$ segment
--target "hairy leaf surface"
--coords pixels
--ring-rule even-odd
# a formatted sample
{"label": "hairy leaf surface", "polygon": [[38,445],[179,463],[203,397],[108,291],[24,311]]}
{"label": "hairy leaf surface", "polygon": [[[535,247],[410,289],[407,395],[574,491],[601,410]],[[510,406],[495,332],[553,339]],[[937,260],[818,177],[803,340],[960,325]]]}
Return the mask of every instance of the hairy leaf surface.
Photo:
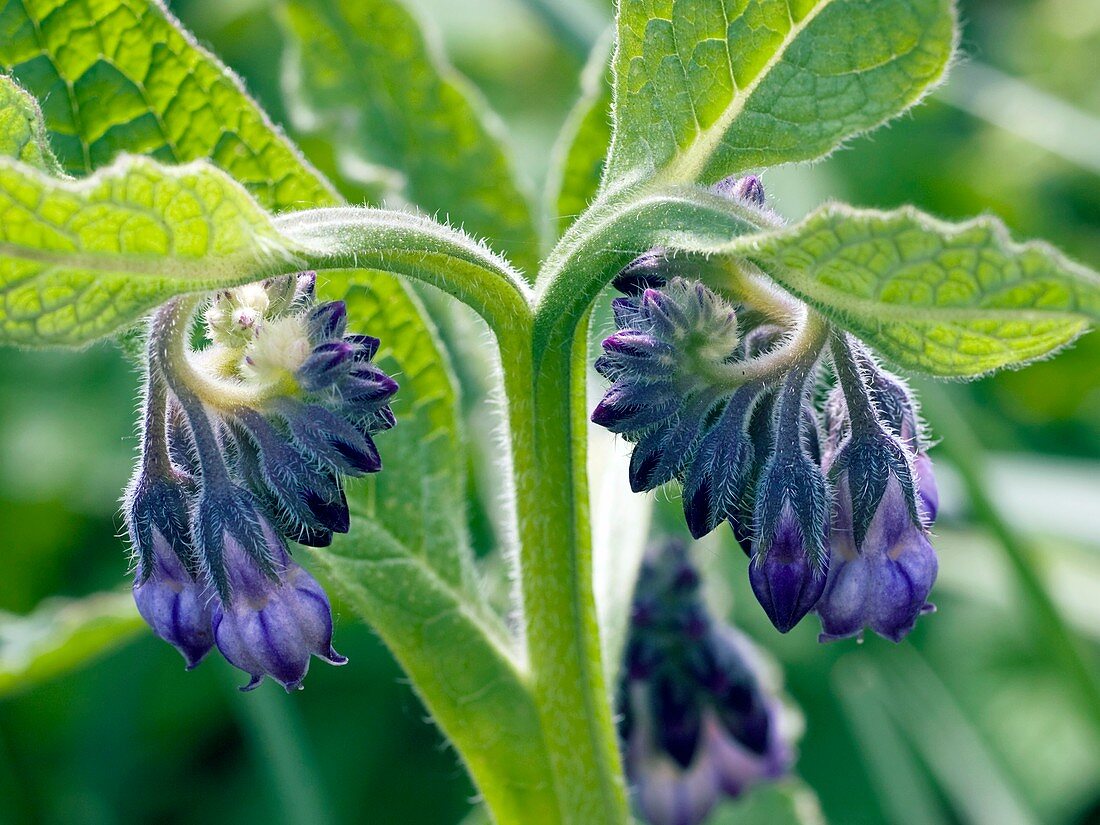
{"label": "hairy leaf surface", "polygon": [[244,91],[239,79],[184,31],[161,3],[149,0],[0,0],[0,64],[40,101],[53,146],[66,171],[82,175],[108,164],[121,153],[146,154],[167,163],[181,163],[207,157],[247,187],[265,208],[280,210],[333,202],[333,192]]}
{"label": "hairy leaf surface", "polygon": [[48,137],[37,102],[7,76],[0,75],[0,156],[13,158],[36,168],[59,175],[61,169],[49,145]]}
{"label": "hairy leaf surface", "polygon": [[1035,360],[1064,347],[1100,319],[1100,276],[1041,243],[1015,243],[999,220],[985,217],[958,224],[939,221],[908,207],[891,213],[829,205],[797,224],[772,233],[741,238],[726,247],[753,260],[773,279],[840,325],[848,328],[893,362],[912,370],[944,377],[969,377]]}
{"label": "hairy leaf surface", "polygon": [[742,171],[824,156],[849,138],[877,126],[905,110],[942,77],[953,51],[955,19],[951,0],[621,0],[618,17],[619,46],[615,59],[615,134],[609,163],[610,183],[652,170],[675,181],[711,182]]}
{"label": "hairy leaf surface", "polygon": [[133,321],[153,307],[182,292],[212,289],[261,277],[266,273],[293,269],[293,257],[270,220],[242,188],[219,171],[202,163],[169,169],[142,158],[129,158],[83,181],[56,179],[18,162],[0,159],[0,344],[45,345],[80,345],[104,336]]}
{"label": "hairy leaf surface", "polygon": [[391,182],[394,194],[428,212],[441,214],[473,235],[484,238],[533,275],[539,251],[530,205],[518,185],[500,134],[500,125],[472,88],[428,45],[414,17],[396,0],[286,0],[282,17],[289,41],[287,78],[292,117],[304,131],[322,131],[341,151],[378,170],[378,175]]}

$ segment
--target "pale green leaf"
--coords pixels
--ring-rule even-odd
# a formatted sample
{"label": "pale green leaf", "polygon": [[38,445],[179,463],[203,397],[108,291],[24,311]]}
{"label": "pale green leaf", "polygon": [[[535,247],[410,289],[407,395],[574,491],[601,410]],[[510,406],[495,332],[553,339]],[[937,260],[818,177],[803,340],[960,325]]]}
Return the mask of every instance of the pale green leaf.
{"label": "pale green leaf", "polygon": [[293,255],[267,216],[238,184],[205,163],[166,168],[143,158],[128,158],[82,181],[56,179],[16,161],[0,159],[0,344],[77,346],[104,336],[139,318],[147,310],[182,292],[207,290],[255,279],[267,273],[293,269]]}
{"label": "pale green leaf", "polygon": [[79,668],[112,650],[139,633],[146,626],[135,610],[130,592],[102,593],[76,600],[52,599],[43,603],[31,614],[24,616],[0,613],[0,697],[24,689]]}
{"label": "pale green leaf", "polygon": [[852,331],[890,360],[903,368],[943,377],[972,377],[1001,368],[1021,365],[1051,353],[1071,342],[1100,319],[1100,276],[1043,243],[1015,243],[1001,222],[988,216],[957,224],[939,221],[910,208],[884,213],[829,204],[794,226],[768,233],[744,236],[727,245],[695,251],[728,251],[748,257],[781,285],[838,324]]}
{"label": "pale green leaf", "polygon": [[106,165],[121,153],[148,154],[164,162],[181,163],[207,157],[247,187],[265,208],[278,210],[333,203],[336,196],[244,91],[239,80],[183,30],[159,2],[149,0],[0,0],[0,64],[40,101],[53,146],[64,167],[73,174],[83,174]]}
{"label": "pale green leaf", "polygon": [[285,0],[281,15],[288,37],[286,80],[292,118],[303,131],[321,131],[344,153],[392,183],[395,195],[429,213],[440,215],[503,252],[533,275],[540,252],[528,199],[519,187],[501,137],[501,126],[471,86],[454,71],[425,39],[417,22],[398,0]]}
{"label": "pale green leaf", "polygon": [[625,0],[621,0],[618,17],[619,46],[615,59],[615,132],[609,165],[609,183],[647,173],[663,174],[668,180],[710,182],[741,171],[822,157],[853,136],[880,125],[912,105],[943,76],[955,44],[954,0]]}
{"label": "pale green leaf", "polygon": [[548,183],[546,206],[550,235],[556,241],[595,198],[602,178],[611,136],[611,80],[609,72],[610,42],[604,38],[593,49],[581,78],[581,94],[570,113],[555,144]]}
{"label": "pale green leaf", "polygon": [[13,158],[36,168],[60,175],[61,169],[49,145],[48,137],[37,102],[7,76],[0,75],[0,156]]}
{"label": "pale green leaf", "polygon": [[[393,542],[473,603],[481,603],[471,562],[465,516],[465,444],[458,425],[458,396],[446,354],[434,333],[427,331],[417,337],[399,336],[383,342],[376,360],[384,370],[397,376],[401,388],[391,405],[400,425],[376,438],[384,461],[384,471],[351,487],[348,492],[358,516],[384,525]],[[417,323],[416,304],[392,301],[403,289],[394,279],[378,280],[368,289],[362,285],[362,272],[322,272],[320,290],[325,297],[339,298],[347,302],[350,328],[376,330],[381,319],[394,328]],[[361,544],[354,531],[350,540],[338,539],[331,552],[340,554],[346,543]]]}
{"label": "pale green leaf", "polygon": [[552,823],[556,812],[550,771],[541,739],[538,714],[521,674],[515,669],[504,633],[495,617],[470,605],[469,596],[444,579],[426,559],[370,520],[358,519],[349,537],[335,544],[330,551],[312,551],[311,556],[351,607],[375,627],[384,628],[387,640],[418,691],[427,699],[437,722],[460,748],[470,770],[501,822]]}

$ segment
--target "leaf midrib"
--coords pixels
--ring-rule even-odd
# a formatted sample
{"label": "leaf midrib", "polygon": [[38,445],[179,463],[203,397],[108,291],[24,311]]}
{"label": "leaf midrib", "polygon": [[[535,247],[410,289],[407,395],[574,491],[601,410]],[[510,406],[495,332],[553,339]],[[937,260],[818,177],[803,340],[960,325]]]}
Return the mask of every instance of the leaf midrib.
{"label": "leaf midrib", "polygon": [[[769,76],[774,68],[782,61],[790,47],[823,10],[832,4],[833,0],[824,0],[816,6],[799,22],[792,21],[791,28],[771,58],[767,61],[749,84],[735,93],[730,103],[710,127],[697,132],[690,145],[675,154],[658,177],[665,182],[696,181],[704,170],[732,124],[743,111],[746,104],[756,90]],[[733,66],[731,61],[729,66],[732,78]],[[727,55],[729,42],[727,26]]]}

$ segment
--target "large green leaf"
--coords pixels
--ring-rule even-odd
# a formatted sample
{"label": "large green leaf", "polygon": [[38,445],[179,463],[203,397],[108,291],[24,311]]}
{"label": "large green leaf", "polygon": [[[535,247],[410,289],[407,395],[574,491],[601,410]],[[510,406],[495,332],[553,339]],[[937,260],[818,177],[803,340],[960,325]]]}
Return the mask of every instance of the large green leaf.
{"label": "large green leaf", "polygon": [[282,17],[288,37],[288,94],[293,119],[304,131],[322,131],[344,153],[378,170],[380,175],[396,183],[394,194],[430,213],[437,213],[502,251],[533,276],[540,252],[528,200],[518,186],[500,135],[501,127],[474,91],[425,40],[415,19],[398,0],[285,0]]}
{"label": "large green leaf", "polygon": [[711,182],[738,171],[821,157],[853,136],[877,126],[908,108],[942,77],[953,51],[955,37],[954,0],[621,0],[618,15],[619,46],[615,59],[615,133],[609,165],[609,183],[649,172],[661,173],[670,180]]}
{"label": "large green leaf", "polygon": [[56,599],[43,602],[32,614],[21,616],[0,613],[0,697],[80,668],[135,636],[145,625],[135,609],[130,592],[98,594],[75,600]]}
{"label": "large green leaf", "polygon": [[1100,276],[1043,243],[1015,243],[997,219],[985,217],[958,224],[944,223],[910,208],[884,213],[829,204],[794,226],[768,233],[744,236],[726,245],[682,244],[704,253],[727,252],[748,257],[777,282],[841,326],[852,331],[893,362],[908,369],[941,377],[971,377],[1004,367],[1020,365],[1049,354],[1072,341],[1100,319]]}
{"label": "large green leaf", "polygon": [[148,0],[0,0],[0,64],[40,101],[53,146],[64,167],[73,174],[83,174],[106,165],[121,153],[147,154],[166,162],[180,163],[208,157],[247,187],[266,209],[288,209],[333,202],[332,188],[320,178],[244,91],[238,79],[182,29],[160,3]]}
{"label": "large green leaf", "polygon": [[14,158],[38,169],[60,175],[61,169],[48,143],[48,138],[40,110],[36,101],[7,76],[0,75],[0,156]]}
{"label": "large green leaf", "polygon": [[60,180],[15,161],[0,158],[0,344],[45,345],[79,345],[100,338],[139,318],[144,312],[179,293],[225,286],[293,268],[293,257],[268,217],[238,184],[205,163],[167,169],[142,158],[128,158],[83,181]]}

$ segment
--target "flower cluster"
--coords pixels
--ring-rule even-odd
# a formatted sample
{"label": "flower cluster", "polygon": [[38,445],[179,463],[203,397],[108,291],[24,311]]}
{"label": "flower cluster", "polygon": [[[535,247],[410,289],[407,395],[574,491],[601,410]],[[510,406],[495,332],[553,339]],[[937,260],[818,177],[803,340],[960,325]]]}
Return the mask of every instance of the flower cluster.
{"label": "flower cluster", "polygon": [[693,825],[704,821],[722,795],[738,796],[751,785],[784,775],[791,763],[792,753],[784,733],[780,702],[762,687],[758,654],[736,629],[712,620],[699,595],[700,578],[682,542],[669,541],[652,549],[641,571],[633,603],[625,666],[619,688],[620,727],[626,768],[639,812],[650,825]]}
{"label": "flower cluster", "polygon": [[[625,267],[614,282],[623,295],[612,302],[617,330],[606,339],[595,369],[612,383],[591,418],[634,444],[628,480],[636,493],[679,480],[687,525],[697,539],[727,521],[750,557],[749,576],[754,593],[776,627],[784,633],[815,609],[822,620],[822,641],[858,635],[866,628],[897,642],[910,631],[919,615],[932,609],[926,600],[936,576],[937,562],[928,535],[939,502],[914,400],[902,380],[884,370],[860,341],[820,323],[818,337],[798,336],[797,319],[778,317],[774,306],[755,306],[745,290],[730,299],[691,275],[691,263],[655,248]],[[766,208],[760,179],[751,177],[719,183],[714,190],[749,208]],[[837,388],[818,404],[820,379],[831,371]]]}
{"label": "flower cluster", "polygon": [[379,471],[381,463],[372,435],[396,423],[388,404],[398,385],[372,362],[378,339],[346,333],[346,306],[341,302],[315,303],[313,273],[233,289],[215,296],[203,316],[208,345],[196,352],[189,348],[190,314],[168,304],[151,322],[141,457],[124,501],[125,517],[136,560],[134,594],[139,611],[158,635],[179,649],[191,669],[216,645],[226,659],[250,675],[249,689],[269,674],[288,690],[301,686],[312,654],[337,665],[347,661],[332,648],[332,610],[323,588],[289,554],[287,540],[311,546],[327,546],[335,533],[348,531],[350,518],[341,478]]}

